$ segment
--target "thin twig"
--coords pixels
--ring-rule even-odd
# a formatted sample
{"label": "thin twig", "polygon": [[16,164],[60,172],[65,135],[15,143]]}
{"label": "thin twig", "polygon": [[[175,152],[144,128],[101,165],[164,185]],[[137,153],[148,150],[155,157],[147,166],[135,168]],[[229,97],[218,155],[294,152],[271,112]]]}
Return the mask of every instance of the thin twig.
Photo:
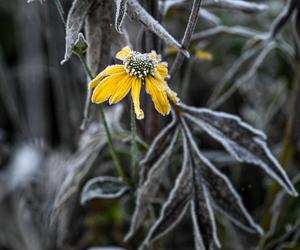
{"label": "thin twig", "polygon": [[138,151],[136,141],[136,120],[135,116],[134,105],[132,101],[131,102],[131,140],[131,163],[132,177],[134,180],[137,176],[137,159]]}
{"label": "thin twig", "polygon": [[[189,17],[188,23],[181,44],[182,48],[185,49],[189,46],[190,42],[196,26],[199,17],[199,13],[202,0],[194,0],[190,16]],[[184,58],[184,54],[182,52],[178,52],[176,56],[175,60],[171,68],[170,73],[171,78],[173,78],[175,74],[181,66],[183,62]]]}

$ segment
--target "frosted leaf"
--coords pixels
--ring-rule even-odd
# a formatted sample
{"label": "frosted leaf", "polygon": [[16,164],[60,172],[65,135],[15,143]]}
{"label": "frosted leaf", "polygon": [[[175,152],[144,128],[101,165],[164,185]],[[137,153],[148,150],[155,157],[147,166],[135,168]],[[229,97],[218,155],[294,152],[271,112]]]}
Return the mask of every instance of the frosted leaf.
{"label": "frosted leaf", "polygon": [[115,26],[116,30],[120,33],[122,33],[121,28],[126,12],[127,8],[127,1],[129,0],[116,0],[116,11]]}
{"label": "frosted leaf", "polygon": [[204,184],[202,175],[201,174],[201,169],[197,166],[193,166],[193,170],[194,176],[193,181],[194,187],[193,194],[193,198],[191,202],[191,211],[194,229],[194,233],[196,250],[203,250],[201,249],[209,250],[213,248],[214,241],[216,245],[220,248],[220,243],[218,239],[215,219],[209,196],[207,189]]}
{"label": "frosted leaf", "polygon": [[103,149],[106,144],[107,140],[104,132],[102,128],[97,128],[93,126],[89,126],[91,127],[83,133],[80,142],[80,146],[77,152],[64,161],[63,163],[66,170],[62,183],[58,189],[56,196],[55,196],[52,214],[52,221],[55,220],[62,207],[73,195],[77,193],[82,182],[91,169],[94,162],[99,154]]}
{"label": "frosted leaf", "polygon": [[115,177],[107,176],[99,176],[101,177],[96,177],[88,181],[85,185],[81,193],[81,204],[84,204],[92,199],[98,198],[101,199],[115,199],[121,197],[128,189],[128,188],[124,182],[123,182],[119,179]]}
{"label": "frosted leaf", "polygon": [[241,199],[235,190],[228,178],[223,174],[208,160],[201,154],[185,122],[183,122],[184,128],[187,134],[190,143],[192,147],[194,157],[193,158],[195,166],[200,169],[204,184],[207,188],[207,190],[214,201],[214,205],[227,215],[235,224],[246,230],[250,232],[257,232],[261,235],[263,233],[261,228],[255,223],[243,205]]}
{"label": "frosted leaf", "polygon": [[71,56],[75,43],[82,28],[84,23],[84,21],[89,9],[95,0],[74,0],[68,14],[66,25],[66,44],[64,60],[60,63],[64,64]]}
{"label": "frosted leaf", "polygon": [[[143,222],[147,214],[149,202],[156,196],[159,186],[159,184],[167,166],[168,166],[170,156],[177,140],[178,130],[176,130],[170,135],[171,139],[159,156],[155,161],[151,167],[149,173],[145,182],[141,184],[137,191],[136,206],[133,214],[129,231],[125,237],[126,242],[133,235]],[[168,131],[170,127],[169,125],[164,131]],[[156,140],[156,144],[160,139]]]}
{"label": "frosted leaf", "polygon": [[163,157],[162,157],[169,147],[170,144],[173,139],[175,130],[176,130],[177,126],[177,122],[175,117],[173,114],[173,119],[171,123],[166,126],[156,137],[153,141],[145,157],[140,163],[141,170],[140,171],[140,183],[144,183],[148,174],[149,170],[153,167],[159,158],[165,158]]}
{"label": "frosted leaf", "polygon": [[184,116],[201,128],[212,137],[221,143],[227,151],[239,161],[254,164],[260,166],[263,170],[277,181],[290,195],[297,196],[297,192],[285,172],[269,150],[266,144],[266,136],[260,131],[241,121],[239,117],[221,112],[217,112],[207,109],[198,109],[181,104],[181,108],[185,111]]}
{"label": "frosted leaf", "polygon": [[219,8],[223,9],[230,10],[242,11],[248,13],[254,13],[264,11],[268,9],[267,5],[263,4],[259,4],[251,2],[249,2],[238,0],[225,0],[219,1],[211,0],[207,0],[203,2],[203,7],[210,7]]}
{"label": "frosted leaf", "polygon": [[204,9],[200,9],[199,16],[201,18],[215,25],[220,25],[222,22],[222,20],[216,15]]}
{"label": "frosted leaf", "polygon": [[[98,74],[106,65],[111,63],[111,46],[117,43],[124,37],[116,32],[116,31],[111,25],[114,19],[114,5],[113,1],[96,1],[92,6],[89,11],[85,21],[85,28],[86,38],[89,45],[86,56],[87,63],[93,75]],[[124,41],[120,47],[127,45]]]}
{"label": "frosted leaf", "polygon": [[182,166],[182,170],[181,171],[175,182],[175,184],[167,200],[163,206],[159,217],[155,224],[151,228],[145,240],[143,245],[148,245],[153,241],[161,237],[169,231],[180,221],[186,210],[190,200],[191,199],[193,182],[192,175],[192,164],[190,156],[187,148],[185,148]]}
{"label": "frosted leaf", "polygon": [[172,47],[176,48],[182,52],[186,57],[189,57],[189,54],[187,50],[183,49],[181,45],[175,40],[163,26],[156,20],[141,6],[137,0],[128,0],[128,13],[135,19],[139,20],[144,26],[155,34],[159,37],[167,44]]}

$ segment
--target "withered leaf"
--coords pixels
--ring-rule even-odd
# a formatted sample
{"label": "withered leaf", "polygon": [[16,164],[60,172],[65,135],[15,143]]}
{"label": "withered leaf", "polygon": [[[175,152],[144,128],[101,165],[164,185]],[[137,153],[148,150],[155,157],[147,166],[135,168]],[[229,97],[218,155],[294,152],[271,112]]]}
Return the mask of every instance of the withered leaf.
{"label": "withered leaf", "polygon": [[203,178],[201,173],[201,169],[199,166],[193,165],[193,182],[194,186],[193,193],[193,197],[191,202],[192,206],[191,207],[191,211],[193,222],[194,229],[195,245],[197,250],[203,250],[201,249],[208,250],[213,249],[213,243],[220,248],[220,244],[218,239],[215,219],[213,210],[211,206],[211,201],[207,189],[204,184]]}
{"label": "withered leaf", "polygon": [[121,28],[126,12],[127,8],[127,1],[129,0],[116,0],[116,11],[115,26],[116,30],[120,33],[122,33]]}
{"label": "withered leaf", "polygon": [[181,104],[181,108],[185,111],[184,116],[201,128],[212,137],[222,144],[227,151],[239,161],[249,163],[260,166],[263,170],[277,181],[281,186],[285,188],[288,193],[294,196],[297,196],[297,192],[285,172],[270,151],[266,144],[266,136],[260,131],[241,121],[239,117],[222,112],[218,112],[207,109],[200,109],[187,106],[188,105]]}
{"label": "withered leaf", "polygon": [[124,182],[123,182],[119,179],[115,177],[109,176],[100,176],[91,179],[86,183],[81,193],[81,204],[84,204],[90,200],[97,198],[102,199],[115,199],[121,197],[128,189],[128,188]]}
{"label": "withered leaf", "polygon": [[233,222],[242,228],[250,232],[257,232],[262,235],[262,230],[253,220],[242,203],[241,199],[235,190],[228,178],[223,174],[208,160],[201,154],[193,138],[188,129],[186,129],[188,137],[192,147],[194,157],[193,158],[195,166],[200,169],[203,178],[203,182],[207,189],[214,202],[214,205],[227,215]]}
{"label": "withered leaf", "polygon": [[[178,133],[178,129],[170,134],[170,140],[168,144],[161,153],[160,157],[157,157],[155,162],[151,168],[147,177],[144,183],[141,183],[137,191],[136,206],[132,218],[131,222],[130,229],[125,238],[127,240],[132,237],[132,236],[141,225],[144,219],[147,214],[149,202],[154,198],[157,192],[161,178],[164,173],[169,161],[170,156],[177,140]],[[169,131],[169,126],[163,131]],[[157,139],[156,143],[161,139]]]}
{"label": "withered leaf", "polygon": [[151,228],[143,244],[146,245],[159,238],[165,234],[173,228],[180,220],[184,214],[191,198],[193,182],[192,177],[192,165],[191,160],[187,147],[184,152],[182,167],[181,171],[175,182],[175,185],[170,193],[168,199],[163,206],[159,217],[155,224]]}
{"label": "withered leaf", "polygon": [[141,168],[140,175],[140,182],[143,184],[149,171],[155,164],[157,161],[167,150],[166,150],[169,146],[174,136],[174,133],[176,129],[177,125],[177,121],[173,113],[172,121],[155,137],[155,138],[150,146],[150,147],[145,157],[140,163]]}
{"label": "withered leaf", "polygon": [[64,60],[61,62],[62,64],[66,62],[71,57],[74,46],[80,32],[83,26],[85,18],[87,14],[89,9],[95,0],[74,0],[68,14],[66,25],[66,44]]}

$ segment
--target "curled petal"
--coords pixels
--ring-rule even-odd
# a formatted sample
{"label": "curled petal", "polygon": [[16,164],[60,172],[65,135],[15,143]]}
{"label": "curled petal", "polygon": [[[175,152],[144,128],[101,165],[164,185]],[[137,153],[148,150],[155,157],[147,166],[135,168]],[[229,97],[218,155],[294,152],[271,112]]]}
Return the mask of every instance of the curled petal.
{"label": "curled petal", "polygon": [[161,77],[164,79],[167,77],[168,77],[168,64],[165,62],[161,62],[163,63],[159,63],[157,66],[157,70]]}
{"label": "curled petal", "polygon": [[114,94],[114,90],[116,87],[117,83],[126,77],[126,73],[119,73],[108,77],[101,81],[100,83],[95,89],[92,96],[92,102],[97,104],[101,103],[105,101],[110,97],[113,92]]}
{"label": "curled petal", "polygon": [[163,115],[167,115],[170,111],[170,106],[165,89],[160,82],[156,79],[152,77],[148,77],[147,79],[146,77],[146,90],[148,94],[150,94],[154,103],[156,110]]}
{"label": "curled petal", "polygon": [[142,85],[142,83],[140,79],[136,78],[133,82],[132,85],[131,96],[132,94],[132,99],[134,106],[135,111],[137,119],[141,120],[142,119],[144,118],[144,113],[140,107],[140,93]]}
{"label": "curled petal", "polygon": [[88,88],[91,89],[95,88],[100,82],[104,77],[108,76],[113,74],[120,73],[124,72],[125,74],[125,69],[123,65],[112,65],[107,67],[94,78],[89,84]]}
{"label": "curled petal", "polygon": [[126,47],[125,47],[120,51],[116,54],[116,58],[123,61],[126,57],[132,53],[132,51],[128,46]]}
{"label": "curled petal", "polygon": [[158,82],[159,81],[162,86],[164,86],[164,88],[168,97],[173,103],[177,104],[181,101],[180,100],[177,96],[177,93],[170,89],[170,88],[167,83],[162,77],[160,73],[155,73],[154,75]]}

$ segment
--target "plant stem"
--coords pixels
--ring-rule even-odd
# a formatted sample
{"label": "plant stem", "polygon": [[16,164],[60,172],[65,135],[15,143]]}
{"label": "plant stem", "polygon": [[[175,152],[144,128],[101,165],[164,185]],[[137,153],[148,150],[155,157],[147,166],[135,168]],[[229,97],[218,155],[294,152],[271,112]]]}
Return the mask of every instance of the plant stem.
{"label": "plant stem", "polygon": [[[130,183],[128,178],[125,172],[120,163],[120,161],[117,155],[116,150],[114,146],[110,130],[108,126],[104,111],[102,106],[100,104],[99,106],[100,116],[107,136],[108,144],[111,155],[116,169],[118,174],[123,180],[125,182],[128,184]],[[95,78],[94,77],[91,72],[82,54],[77,54],[75,53],[78,57],[85,72],[87,76],[91,79]],[[62,21],[66,26],[66,19],[64,11],[62,6],[60,0],[54,0],[54,2],[56,6]]]}
{"label": "plant stem", "polygon": [[131,163],[132,175],[133,179],[136,179],[137,175],[137,159],[138,151],[136,141],[136,120],[135,116],[134,105],[132,101],[131,104]]}
{"label": "plant stem", "polygon": [[293,155],[295,151],[296,135],[295,131],[299,122],[297,116],[299,115],[300,91],[300,61],[296,59],[295,66],[295,80],[294,87],[292,91],[292,100],[290,112],[287,123],[285,136],[284,137],[284,145],[281,157],[281,163],[285,169],[287,169],[289,161]]}
{"label": "plant stem", "polygon": [[121,165],[115,149],[110,131],[108,126],[103,108],[101,105],[99,105],[100,117],[105,129],[110,152],[116,169],[118,174],[122,179],[122,180],[128,184],[130,184],[130,182],[124,170]]}
{"label": "plant stem", "polygon": [[64,25],[66,26],[66,17],[61,3],[60,0],[54,0],[54,2],[59,13],[61,19]]}

